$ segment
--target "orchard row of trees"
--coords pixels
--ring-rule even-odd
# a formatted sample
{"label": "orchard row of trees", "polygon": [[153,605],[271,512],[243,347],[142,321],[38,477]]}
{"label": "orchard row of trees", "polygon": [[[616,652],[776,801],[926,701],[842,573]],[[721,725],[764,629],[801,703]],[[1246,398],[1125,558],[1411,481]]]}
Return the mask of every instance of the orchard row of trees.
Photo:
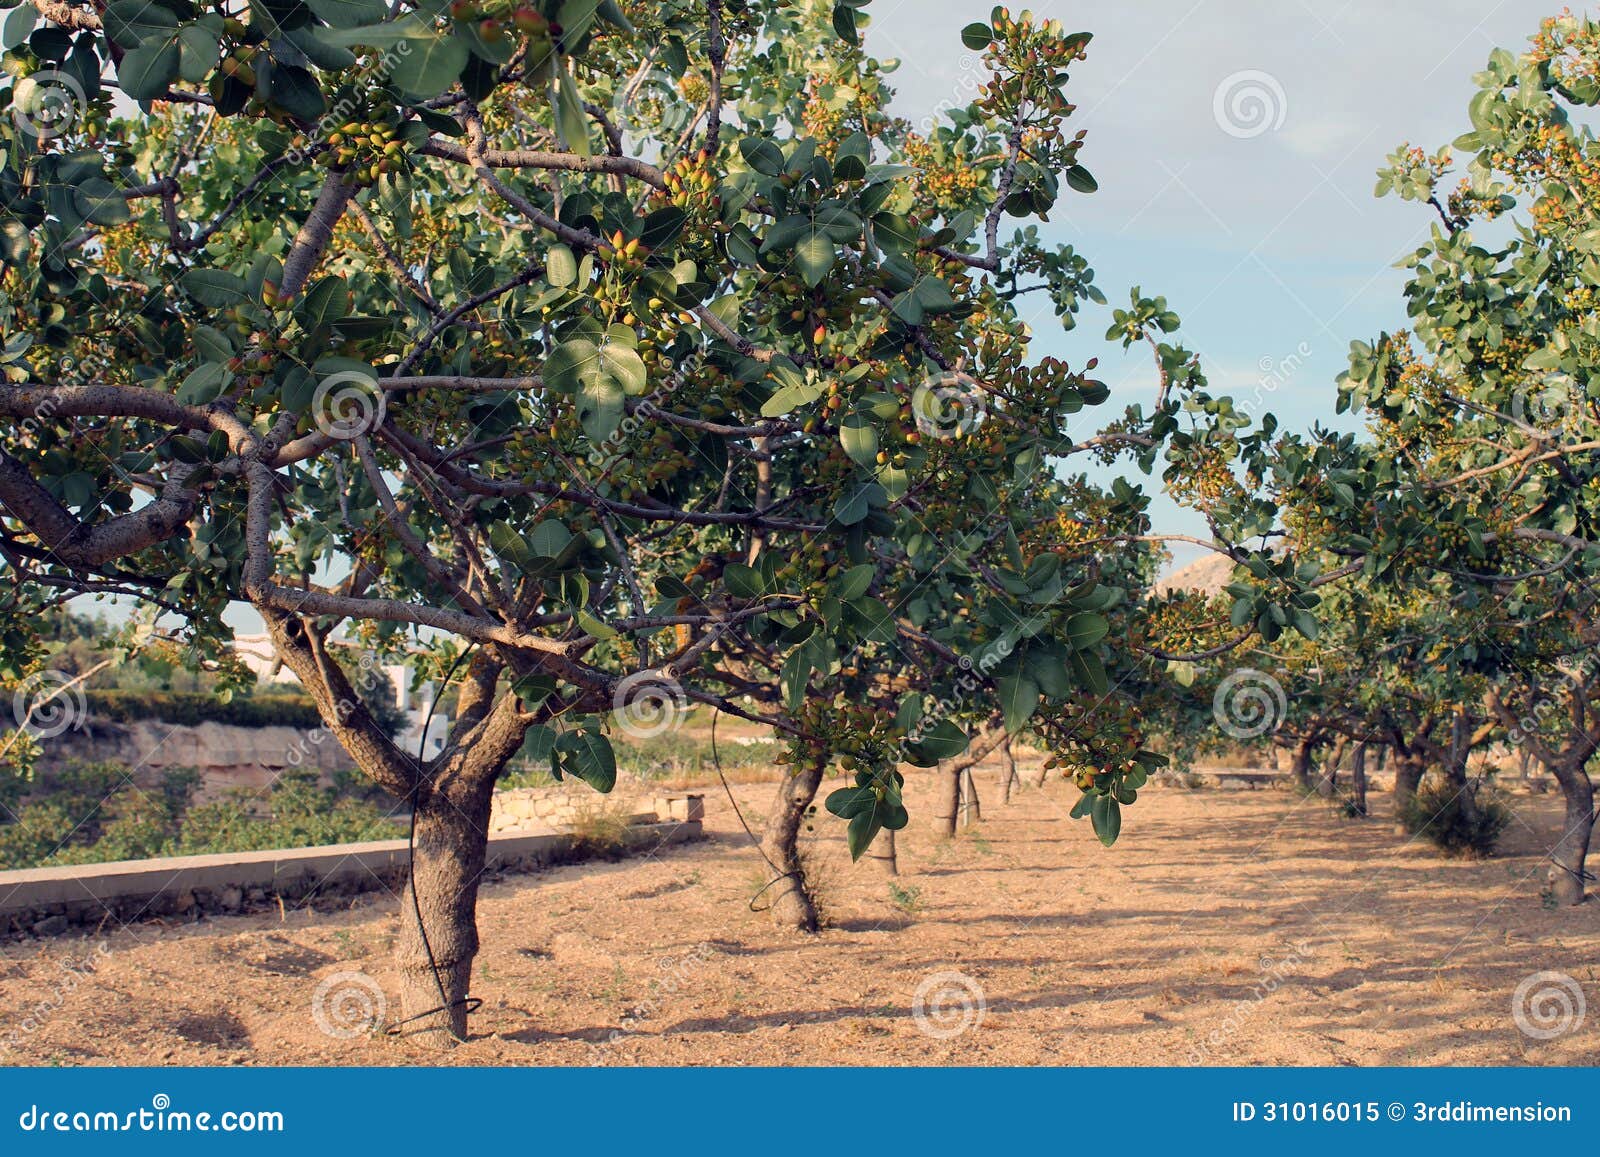
{"label": "orchard row of trees", "polygon": [[[1024,730],[1084,792],[1077,809],[1106,844],[1154,770],[1150,720],[1203,704],[1206,681],[1259,651],[1303,672],[1333,656],[1400,664],[1413,631],[1419,690],[1483,679],[1485,699],[1447,693],[1449,719],[1566,691],[1587,627],[1593,411],[1586,387],[1588,140],[1558,109],[1591,95],[1589,26],[1555,24],[1542,60],[1496,58],[1475,108],[1469,187],[1439,196],[1444,161],[1402,155],[1386,180],[1442,217],[1410,290],[1413,330],[1359,347],[1340,399],[1372,416],[1371,437],[1286,434],[1212,393],[1165,300],[1136,290],[1112,313],[1108,339],[1149,350],[1153,402],[1126,407],[1086,434],[1084,412],[1109,400],[1095,363],[1036,356],[1021,305],[1047,300],[1065,327],[1105,299],[1084,256],[1039,231],[1061,200],[1095,191],[1065,89],[1090,35],[1002,8],[959,34],[987,71],[984,87],[925,134],[888,112],[890,66],[866,51],[867,0],[436,0],[388,5],[378,0],[25,0],[1,22],[10,117],[0,128],[0,545],[7,603],[0,659],[20,679],[45,665],[39,615],[77,597],[114,596],[144,609],[130,644],[176,648],[192,666],[227,673],[228,607],[248,605],[362,772],[412,808],[416,849],[398,948],[407,1028],[440,1045],[464,1035],[491,793],[508,760],[532,743],[554,772],[609,791],[617,769],[607,730],[641,698],[677,698],[770,726],[787,741],[786,775],[762,842],[778,919],[814,928],[796,837],[827,774],[847,777],[825,800],[856,855],[905,824],[903,767],[955,767]],[[357,695],[340,643],[388,654],[427,648],[431,674],[458,688],[451,746],[429,762],[399,748]],[[1169,491],[1206,512],[1214,548],[1239,566],[1224,603],[1151,594],[1164,551],[1136,478],[1158,470]],[[1560,434],[1528,418],[1527,384],[1561,373],[1583,399]],[[1504,249],[1482,250],[1469,231],[1476,216],[1508,216],[1519,193],[1535,203]],[[1547,712],[1537,741],[1576,783],[1593,748],[1564,743]],[[1388,717],[1328,691],[1343,732],[1371,740]],[[1396,753],[1444,726],[1430,714],[1397,722]],[[1077,471],[1091,460],[1128,476],[1099,486]],[[1356,631],[1343,606],[1396,614]]]}

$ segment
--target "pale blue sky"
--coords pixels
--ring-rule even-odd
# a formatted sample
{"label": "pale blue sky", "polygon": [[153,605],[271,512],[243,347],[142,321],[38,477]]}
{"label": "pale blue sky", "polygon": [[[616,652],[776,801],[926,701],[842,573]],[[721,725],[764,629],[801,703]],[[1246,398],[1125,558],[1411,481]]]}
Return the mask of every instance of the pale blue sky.
{"label": "pale blue sky", "polygon": [[[1334,385],[1350,341],[1402,323],[1401,273],[1392,262],[1425,238],[1431,216],[1414,204],[1373,198],[1374,172],[1394,148],[1407,141],[1432,149],[1464,132],[1472,79],[1496,44],[1520,52],[1542,18],[1560,6],[1519,0],[1315,3],[1302,0],[1147,0],[1095,5],[1045,1],[1031,10],[1095,35],[1067,90],[1078,109],[1070,125],[1089,130],[1081,159],[1100,183],[1094,195],[1067,194],[1046,232],[1088,257],[1109,300],[1120,306],[1132,284],[1164,294],[1183,318],[1184,343],[1201,353],[1215,391],[1257,396],[1293,428],[1333,418]],[[972,0],[874,0],[868,44],[878,57],[898,57],[896,111],[917,123],[938,107],[969,100],[976,55],[960,45],[959,28],[987,17],[993,5]],[[1048,306],[1033,298],[1038,349],[1080,362],[1098,354],[1115,392],[1100,414],[1153,392],[1148,356],[1123,361],[1101,337],[1108,322],[1105,310],[1086,311],[1073,335],[1063,335]],[[1234,84],[1265,94],[1266,122],[1234,118],[1232,134],[1219,125],[1215,109],[1219,87],[1241,74]],[[1199,531],[1199,521],[1161,500],[1157,529]]]}

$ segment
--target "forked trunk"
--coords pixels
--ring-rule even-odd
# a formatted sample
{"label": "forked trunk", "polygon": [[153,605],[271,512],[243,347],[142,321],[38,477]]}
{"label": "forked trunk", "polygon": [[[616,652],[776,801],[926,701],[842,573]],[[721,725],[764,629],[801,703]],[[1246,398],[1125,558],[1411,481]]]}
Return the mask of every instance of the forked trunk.
{"label": "forked trunk", "polygon": [[1550,855],[1552,866],[1550,871],[1551,893],[1558,905],[1567,906],[1581,904],[1585,898],[1587,877],[1585,864],[1594,822],[1594,788],[1582,765],[1563,768],[1558,778],[1565,798],[1566,806],[1562,835]]}
{"label": "forked trunk", "polygon": [[818,760],[799,767],[782,779],[765,828],[762,849],[768,862],[770,907],[775,922],[782,926],[810,933],[816,932],[819,926],[818,915],[799,854],[798,839],[801,828],[823,778],[826,762]]}
{"label": "forked trunk", "polygon": [[411,875],[401,899],[401,930],[396,949],[401,976],[402,1034],[422,1044],[443,1048],[466,1039],[469,989],[473,961],[479,947],[475,916],[476,897],[485,862],[493,779],[468,788],[429,791],[417,801],[415,815],[415,852]]}

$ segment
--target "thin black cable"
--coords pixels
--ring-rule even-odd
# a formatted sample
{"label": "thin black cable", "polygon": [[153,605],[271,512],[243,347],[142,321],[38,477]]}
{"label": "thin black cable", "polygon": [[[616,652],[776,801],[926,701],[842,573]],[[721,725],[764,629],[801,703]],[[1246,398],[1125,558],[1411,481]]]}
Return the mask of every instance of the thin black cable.
{"label": "thin black cable", "polygon": [[794,878],[803,888],[803,877],[799,871],[784,871],[768,857],[763,846],[746,821],[723,771],[716,736],[717,724],[722,713],[720,707],[714,706],[714,712],[710,732],[711,743],[714,766],[737,819],[758,852],[776,875],[750,898],[748,905],[752,912],[766,911],[771,907],[756,908],[756,901],[771,888],[785,879]]}
{"label": "thin black cable", "polygon": [[[441,1002],[438,1006],[395,1022],[386,1030],[388,1035],[398,1036],[403,1025],[458,1007],[464,1007],[469,1015],[483,1004],[482,999],[467,996],[458,1001],[451,1001],[443,985],[439,967],[428,936],[420,908],[415,875],[417,802],[413,798],[408,833],[408,880],[416,923]],[[441,680],[440,693],[434,696],[421,726],[417,756],[419,766],[426,766],[424,758],[428,733],[433,717],[443,693],[460,664],[477,644],[471,642],[454,661]],[[422,788],[420,782],[413,791],[413,797]]]}

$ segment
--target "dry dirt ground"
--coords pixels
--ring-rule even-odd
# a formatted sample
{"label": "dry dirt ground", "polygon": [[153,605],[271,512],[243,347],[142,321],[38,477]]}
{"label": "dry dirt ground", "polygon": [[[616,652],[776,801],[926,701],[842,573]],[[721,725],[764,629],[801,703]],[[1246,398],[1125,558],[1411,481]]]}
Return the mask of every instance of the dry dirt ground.
{"label": "dry dirt ground", "polygon": [[[813,939],[781,932],[749,907],[760,864],[721,793],[708,790],[708,839],[643,860],[586,864],[490,882],[480,904],[483,951],[472,991],[484,1001],[470,1040],[444,1063],[493,1064],[1593,1064],[1600,1060],[1600,899],[1561,912],[1544,907],[1542,848],[1559,820],[1555,797],[1521,797],[1501,856],[1480,862],[1448,860],[1395,834],[1380,795],[1371,822],[1337,819],[1326,804],[1282,792],[1152,789],[1128,812],[1120,844],[1108,851],[1066,813],[1077,791],[1064,783],[1025,791],[1001,807],[987,773],[985,822],[949,843],[927,835],[928,789],[911,785],[923,826],[901,834],[898,891],[870,865],[848,865],[838,822],[822,817],[812,843],[830,927]],[[366,1031],[345,1039],[324,1033],[312,1011],[320,984],[330,1026],[360,1019],[362,993],[340,974],[363,973],[393,1000],[397,903],[382,893],[341,911],[237,916],[188,925],[145,923],[92,938],[5,945],[0,951],[0,1062],[15,1064],[401,1064],[439,1061],[416,1044]],[[1519,982],[1538,971],[1571,976],[1592,1005],[1585,1023],[1546,1041],[1520,1032],[1512,1005]],[[754,823],[772,788],[750,783],[735,790]],[[1546,992],[1528,1017],[1560,1017],[1559,992]],[[62,980],[87,955],[96,963],[87,979]]]}

